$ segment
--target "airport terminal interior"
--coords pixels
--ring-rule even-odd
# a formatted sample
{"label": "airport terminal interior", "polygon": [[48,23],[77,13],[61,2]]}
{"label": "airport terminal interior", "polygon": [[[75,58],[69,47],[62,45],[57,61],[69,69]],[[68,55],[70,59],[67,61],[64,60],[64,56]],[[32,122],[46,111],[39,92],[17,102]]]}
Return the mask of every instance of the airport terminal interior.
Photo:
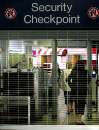
{"label": "airport terminal interior", "polygon": [[[78,30],[72,31],[66,30],[68,31],[57,30],[53,31],[49,30],[30,30],[32,31],[26,30],[10,30],[6,31],[0,31],[0,125],[8,125],[6,124],[14,125],[76,125],[78,119],[83,117],[84,125],[99,125],[99,116],[98,118],[99,110],[99,83],[98,79],[99,71],[99,31],[82,31]],[[71,97],[69,93],[73,90],[68,81],[68,77],[72,72],[73,68],[71,67],[75,66],[78,61],[84,64],[84,68],[88,73],[87,77],[83,77],[84,80],[80,84],[87,82],[87,86],[82,85],[81,91],[86,91],[85,99],[84,110],[82,117],[77,112],[75,97],[72,97],[72,104],[70,101]],[[64,90],[64,81],[67,88]],[[88,75],[90,75],[90,80],[88,79]],[[81,99],[83,100],[83,95]],[[78,101],[78,106],[80,105]],[[65,90],[66,96],[64,93]],[[66,74],[64,75],[64,71]],[[85,86],[87,87],[85,90]]]}

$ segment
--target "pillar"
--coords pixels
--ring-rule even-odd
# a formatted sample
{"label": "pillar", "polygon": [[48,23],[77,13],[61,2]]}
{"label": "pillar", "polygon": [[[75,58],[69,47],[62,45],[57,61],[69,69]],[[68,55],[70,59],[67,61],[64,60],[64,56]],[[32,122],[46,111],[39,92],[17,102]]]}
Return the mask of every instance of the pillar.
{"label": "pillar", "polygon": [[0,66],[1,64],[3,68],[8,68],[8,41],[6,40],[0,40],[0,49],[1,47],[0,51],[1,49],[0,56]]}
{"label": "pillar", "polygon": [[57,70],[57,40],[55,40],[52,44],[52,118],[56,120],[57,120],[57,101],[58,91],[57,78],[58,71]]}
{"label": "pillar", "polygon": [[27,61],[27,65],[28,69],[30,69],[32,65],[30,65],[30,58],[32,55],[32,46],[25,46],[25,52]]}
{"label": "pillar", "polygon": [[[87,100],[87,115],[88,119],[91,119],[92,117],[92,86],[91,81],[88,86],[88,88],[87,95],[88,93]],[[90,77],[92,74],[92,53],[91,49],[92,51],[92,46],[90,41],[88,41],[87,44],[87,51],[88,57],[88,61],[87,65],[88,63],[88,69]]]}

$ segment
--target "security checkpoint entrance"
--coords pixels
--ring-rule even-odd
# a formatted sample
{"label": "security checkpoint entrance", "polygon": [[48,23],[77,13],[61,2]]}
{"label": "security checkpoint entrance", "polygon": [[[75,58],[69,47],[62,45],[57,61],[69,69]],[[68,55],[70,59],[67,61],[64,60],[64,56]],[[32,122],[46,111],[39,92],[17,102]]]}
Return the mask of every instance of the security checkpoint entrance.
{"label": "security checkpoint entrance", "polygon": [[[0,124],[25,124],[32,125],[39,124],[50,125],[48,124],[70,125],[75,124],[74,117],[78,118],[75,112],[75,104],[73,107],[74,111],[68,114],[67,109],[65,102],[64,92],[59,90],[60,87],[58,83],[58,66],[61,72],[62,72],[66,69],[66,65],[70,62],[73,56],[79,57],[79,60],[84,62],[86,69],[91,77],[91,81],[87,86],[87,92],[86,103],[84,113],[86,117],[86,124],[89,124],[95,121],[98,117],[96,116],[99,111],[98,108],[99,105],[98,100],[98,58],[99,60],[98,53],[98,42],[94,41],[97,39],[98,40],[98,31],[64,31],[60,30],[54,31],[49,30],[44,31],[40,30],[35,31],[14,31],[0,31],[0,64],[1,68],[0,73],[1,76],[0,81]],[[67,96],[67,102],[69,101],[68,94]],[[74,62],[76,59],[73,59]]]}

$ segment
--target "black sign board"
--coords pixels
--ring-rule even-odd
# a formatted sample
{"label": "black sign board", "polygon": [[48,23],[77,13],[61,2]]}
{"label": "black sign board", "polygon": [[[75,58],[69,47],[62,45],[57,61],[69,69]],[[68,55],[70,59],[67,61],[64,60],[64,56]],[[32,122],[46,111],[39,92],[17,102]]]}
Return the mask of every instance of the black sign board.
{"label": "black sign board", "polygon": [[87,1],[79,0],[36,0],[1,0],[0,7],[0,28],[3,29],[18,29],[16,28],[25,29],[40,29],[40,28],[44,29],[49,28],[58,29],[63,28],[67,29],[84,28],[88,28],[88,29],[92,28],[96,29],[99,28],[99,1],[91,0],[85,0]]}

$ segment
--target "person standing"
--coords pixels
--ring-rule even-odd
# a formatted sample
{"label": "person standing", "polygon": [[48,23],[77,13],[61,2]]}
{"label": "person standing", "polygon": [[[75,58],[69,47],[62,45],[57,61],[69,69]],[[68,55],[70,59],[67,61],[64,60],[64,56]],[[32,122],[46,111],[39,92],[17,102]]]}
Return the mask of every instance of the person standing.
{"label": "person standing", "polygon": [[68,78],[68,83],[71,88],[70,99],[75,102],[75,111],[77,118],[77,122],[75,123],[79,124],[83,124],[83,122],[81,120],[82,115],[84,114],[84,110],[86,102],[87,93],[88,85],[91,79],[89,75],[87,70],[85,70],[85,66],[83,62],[84,61],[78,61],[75,66],[72,70],[72,71]]}
{"label": "person standing", "polygon": [[71,112],[72,106],[70,102],[70,95],[71,89],[69,85],[68,86],[68,81],[65,80],[68,79],[69,74],[70,75],[72,68],[72,64],[71,63],[67,63],[66,65],[66,69],[63,71],[64,77],[63,76],[64,81],[63,81],[65,85],[64,94],[65,99],[65,103],[67,106],[67,113]]}

